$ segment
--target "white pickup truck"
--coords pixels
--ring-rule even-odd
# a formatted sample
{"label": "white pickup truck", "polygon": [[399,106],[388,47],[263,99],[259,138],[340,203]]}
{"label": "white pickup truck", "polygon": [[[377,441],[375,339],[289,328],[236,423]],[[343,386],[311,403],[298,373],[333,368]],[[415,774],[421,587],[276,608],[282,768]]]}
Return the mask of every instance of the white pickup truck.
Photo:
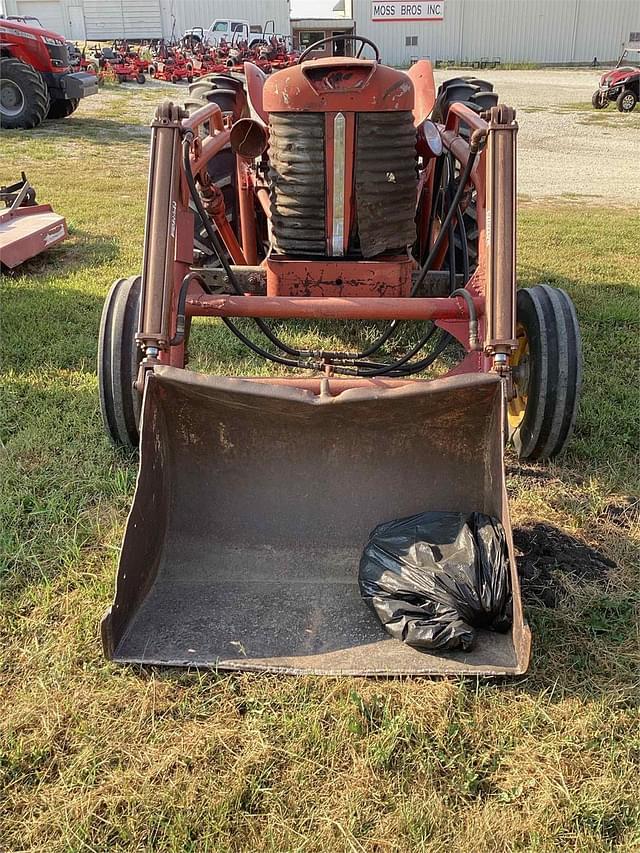
{"label": "white pickup truck", "polygon": [[215,46],[219,45],[223,38],[228,44],[234,44],[241,41],[246,41],[250,48],[264,42],[263,27],[251,25],[246,20],[216,19],[207,30],[201,27],[194,27],[186,31],[183,35],[183,41],[198,41]]}

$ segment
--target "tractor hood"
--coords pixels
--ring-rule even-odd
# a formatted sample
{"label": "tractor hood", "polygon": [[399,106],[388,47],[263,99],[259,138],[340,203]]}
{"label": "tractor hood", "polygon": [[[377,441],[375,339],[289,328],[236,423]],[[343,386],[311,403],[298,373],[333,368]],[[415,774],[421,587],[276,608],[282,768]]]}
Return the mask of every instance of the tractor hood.
{"label": "tractor hood", "polygon": [[623,66],[614,69],[603,74],[600,79],[600,86],[605,86],[612,87],[620,84],[631,76],[640,76],[640,68],[631,66]]}
{"label": "tractor hood", "polygon": [[411,111],[414,105],[414,86],[409,76],[404,72],[367,60],[348,57],[331,57],[319,60],[312,60],[274,73],[265,81],[263,101],[266,112],[330,112],[338,110],[379,111]]}
{"label": "tractor hood", "polygon": [[21,38],[32,38],[45,41],[50,40],[55,44],[64,45],[66,41],[65,37],[59,34],[41,27],[28,25],[21,22],[10,20],[0,18],[0,32],[9,37],[13,36]]}

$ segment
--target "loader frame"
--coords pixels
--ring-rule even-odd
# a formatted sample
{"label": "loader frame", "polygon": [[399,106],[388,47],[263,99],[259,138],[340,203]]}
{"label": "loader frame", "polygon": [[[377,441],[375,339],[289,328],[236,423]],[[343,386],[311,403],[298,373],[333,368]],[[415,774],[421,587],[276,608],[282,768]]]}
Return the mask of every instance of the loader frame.
{"label": "loader frame", "polygon": [[[475,191],[478,232],[478,264],[464,288],[446,296],[437,262],[414,293],[417,272],[410,258],[302,260],[270,255],[259,264],[256,252],[257,210],[270,218],[269,189],[250,159],[237,152],[238,226],[234,232],[213,189],[207,206],[244,292],[233,292],[224,270],[194,264],[194,213],[189,203],[192,195],[182,159],[186,143],[191,174],[206,190],[210,161],[231,145],[233,118],[212,102],[190,116],[169,101],[159,107],[153,124],[139,322],[136,340],[143,354],[135,387],[144,397],[141,436],[141,475],[124,542],[121,566],[147,566],[136,580],[128,570],[119,574],[115,601],[101,624],[106,655],[122,662],[138,661],[273,671],[368,674],[518,674],[527,670],[531,635],[523,617],[504,478],[502,425],[512,390],[510,358],[516,347],[515,217],[516,125],[514,111],[501,105],[480,116],[461,103],[452,103],[445,122],[437,128],[442,144],[463,170],[474,156],[467,190]],[[355,651],[344,659],[317,655],[301,665],[299,657],[277,653],[249,660],[230,656],[176,657],[129,642],[131,622],[154,618],[154,576],[166,577],[165,557],[136,532],[156,516],[159,531],[173,527],[173,543],[183,536],[179,526],[189,513],[181,509],[177,523],[164,483],[184,482],[192,466],[211,464],[208,456],[196,463],[159,450],[151,431],[185,438],[176,410],[191,411],[188,441],[200,453],[197,436],[208,427],[189,407],[196,399],[215,407],[221,434],[229,426],[242,435],[246,418],[267,418],[273,402],[303,421],[314,407],[316,422],[340,423],[340,410],[367,404],[391,425],[404,409],[406,419],[426,423],[434,405],[445,413],[433,422],[434,440],[442,482],[456,481],[451,492],[464,504],[464,469],[474,479],[478,502],[502,521],[506,533],[514,605],[508,655],[490,637],[486,655],[429,655],[406,660],[389,645],[371,643],[371,661]],[[454,368],[436,380],[385,378],[338,378],[324,353],[300,366],[315,368],[318,375],[220,380],[183,371],[191,323],[196,317],[364,320],[429,320],[461,342],[466,355]],[[456,469],[443,462],[457,407],[477,411],[477,433],[456,449]],[[433,104],[433,77],[418,63],[410,72],[416,91],[414,114],[417,135]],[[423,172],[417,194],[433,192],[434,171]],[[365,461],[358,474],[364,484],[372,474]],[[218,519],[202,523],[216,536],[219,531]],[[373,503],[366,510],[379,520],[382,507]],[[294,449],[304,467],[304,447],[298,443]],[[264,506],[271,506],[276,497],[269,490]],[[325,498],[327,516],[334,512],[332,501]],[[426,466],[431,450],[425,448],[422,461]],[[345,452],[332,444],[326,452]],[[358,445],[358,436],[344,439]]]}
{"label": "loader frame", "polygon": [[[244,297],[230,292],[223,282],[214,296],[205,292],[203,280],[211,281],[216,274],[193,266],[194,213],[189,209],[189,191],[180,158],[182,139],[190,139],[192,172],[206,183],[207,164],[230,144],[231,120],[215,103],[205,106],[189,117],[178,107],[166,102],[160,107],[153,125],[142,279],[141,319],[137,339],[145,354],[137,387],[143,392],[145,372],[158,364],[185,367],[185,334],[178,331],[180,324],[187,329],[194,317],[307,318],[381,320],[389,319],[432,320],[464,345],[468,354],[452,373],[497,371],[505,380],[509,395],[509,356],[515,347],[515,138],[517,130],[514,111],[500,105],[481,117],[463,104],[452,103],[445,125],[439,128],[443,145],[463,168],[469,156],[470,142],[458,133],[463,123],[476,138],[486,140],[469,177],[477,198],[478,265],[466,288],[474,303],[460,295],[453,298],[427,295],[437,289],[438,273],[428,274],[423,296],[405,298],[411,281],[410,262],[403,271],[404,279],[398,282],[397,264],[380,261],[309,261],[270,259],[257,268],[255,254],[256,206],[260,206],[269,217],[267,187],[255,183],[246,159],[236,154],[239,183],[239,241],[225,219],[224,208],[214,220],[239,277],[248,285]],[[476,314],[481,348],[470,348],[469,327]],[[314,295],[301,295],[301,282],[315,282]]]}

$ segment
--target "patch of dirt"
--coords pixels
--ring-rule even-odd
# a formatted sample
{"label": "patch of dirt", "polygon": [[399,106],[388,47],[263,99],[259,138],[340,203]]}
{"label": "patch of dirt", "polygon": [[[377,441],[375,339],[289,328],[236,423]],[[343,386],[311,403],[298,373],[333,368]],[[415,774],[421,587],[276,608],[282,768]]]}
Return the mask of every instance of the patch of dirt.
{"label": "patch of dirt", "polygon": [[554,608],[563,594],[562,579],[566,578],[574,582],[604,582],[616,563],[578,539],[549,524],[537,522],[514,528],[513,535],[524,601],[533,604]]}

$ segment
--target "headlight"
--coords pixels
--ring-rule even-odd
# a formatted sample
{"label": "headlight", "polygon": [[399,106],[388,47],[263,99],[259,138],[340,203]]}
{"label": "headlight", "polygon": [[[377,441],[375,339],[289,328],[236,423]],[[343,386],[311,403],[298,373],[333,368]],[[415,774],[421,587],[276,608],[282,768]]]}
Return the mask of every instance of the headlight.
{"label": "headlight", "polygon": [[65,44],[64,40],[51,38],[43,35],[42,39],[45,44],[49,45],[60,46]]}

